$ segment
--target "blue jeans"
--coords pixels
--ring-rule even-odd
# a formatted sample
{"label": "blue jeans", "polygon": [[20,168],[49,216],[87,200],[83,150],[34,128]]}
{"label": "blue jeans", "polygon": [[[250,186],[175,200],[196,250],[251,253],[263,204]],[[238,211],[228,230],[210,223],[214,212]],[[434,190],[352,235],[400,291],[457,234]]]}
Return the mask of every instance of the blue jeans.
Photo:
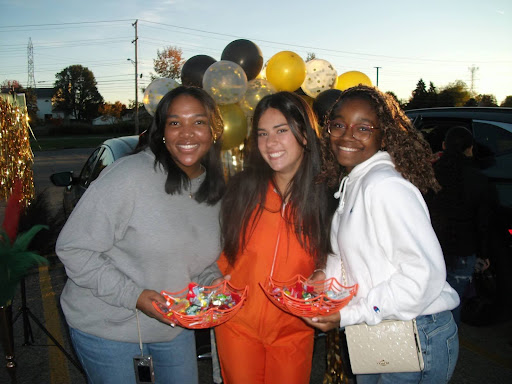
{"label": "blue jeans", "polygon": [[457,327],[453,318],[451,311],[446,311],[435,314],[417,317],[417,325],[425,367],[422,372],[416,372],[356,375],[357,384],[393,384],[408,383],[436,384],[447,383],[452,377],[458,357],[459,348],[458,333]]}
{"label": "blue jeans", "polygon": [[458,257],[456,265],[454,269],[450,268],[447,269],[447,281],[454,290],[458,293],[461,303],[458,307],[454,308],[452,311],[456,324],[460,325],[460,316],[462,303],[465,298],[465,293],[468,288],[472,278],[476,262],[476,255],[472,255],[465,257]]}
{"label": "blue jeans", "polygon": [[[124,384],[135,383],[133,357],[140,354],[139,343],[134,343],[113,341],[91,335],[70,327],[70,336],[77,355],[86,373],[89,384]],[[152,343],[143,344],[144,355],[152,355],[156,383],[172,384],[198,383],[198,375],[196,357],[195,339],[193,331],[185,330],[170,342]]]}

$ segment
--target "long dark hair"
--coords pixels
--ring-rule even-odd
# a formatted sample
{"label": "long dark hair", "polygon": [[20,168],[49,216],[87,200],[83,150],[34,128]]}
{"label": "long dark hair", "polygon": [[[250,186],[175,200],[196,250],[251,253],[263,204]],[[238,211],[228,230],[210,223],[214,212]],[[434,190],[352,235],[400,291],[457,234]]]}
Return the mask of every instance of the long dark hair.
{"label": "long dark hair", "polygon": [[[352,99],[359,99],[368,101],[376,113],[385,149],[390,155],[397,169],[402,175],[406,179],[416,186],[421,192],[425,193],[429,190],[438,191],[440,187],[434,175],[432,165],[433,155],[430,147],[419,131],[414,128],[411,122],[404,113],[395,99],[391,96],[383,93],[374,87],[360,85],[348,89],[343,92],[331,109],[328,115],[328,120],[333,119],[336,112],[345,101]],[[324,161],[324,171],[319,179],[325,180],[332,186],[339,182],[339,177],[347,174],[346,170],[338,164],[330,148],[330,139],[327,130],[323,130],[322,140]]]}
{"label": "long dark hair", "polygon": [[180,86],[167,93],[158,104],[151,127],[146,133],[146,142],[135,151],[139,152],[149,147],[155,156],[155,169],[159,164],[167,173],[167,179],[165,185],[165,191],[169,194],[181,193],[184,187],[190,187],[190,180],[186,173],[175,163],[163,141],[168,110],[176,98],[183,95],[191,96],[200,102],[204,107],[208,116],[212,137],[214,141],[206,155],[200,162],[206,170],[205,179],[193,197],[199,203],[205,202],[209,205],[213,205],[221,199],[225,190],[225,184],[220,154],[222,145],[221,140],[223,129],[223,122],[219,110],[211,96],[201,88]]}
{"label": "long dark hair", "polygon": [[[316,121],[312,110],[300,96],[289,92],[280,92],[265,97],[259,102],[255,110],[248,146],[248,153],[244,171],[234,176],[229,182],[227,191],[222,203],[221,214],[221,223],[224,252],[231,265],[235,263],[237,255],[243,250],[265,207],[266,194],[269,183],[273,183],[274,172],[263,158],[258,148],[258,123],[264,112],[271,108],[279,111],[284,115],[291,130],[298,143],[304,147],[304,154],[300,165],[286,191],[280,191],[284,194],[283,201],[288,197],[287,223],[288,229],[295,234],[302,247],[315,259],[316,266],[324,266],[327,254],[331,251],[329,237],[330,220],[327,188],[325,184],[316,183],[315,179],[321,170],[321,151]],[[302,145],[305,137],[307,144]]]}

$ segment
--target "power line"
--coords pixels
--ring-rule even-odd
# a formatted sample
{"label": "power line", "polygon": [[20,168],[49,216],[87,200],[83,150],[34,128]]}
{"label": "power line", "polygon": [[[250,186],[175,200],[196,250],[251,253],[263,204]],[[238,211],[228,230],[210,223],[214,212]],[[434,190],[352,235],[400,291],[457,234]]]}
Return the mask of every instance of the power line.
{"label": "power line", "polygon": [[0,26],[0,29],[13,28],[35,27],[48,26],[54,26],[71,25],[94,24],[106,23],[119,22],[125,22],[130,21],[130,22],[134,19],[122,19],[120,20],[112,20],[94,21],[72,22],[56,23],[38,24],[16,25]]}

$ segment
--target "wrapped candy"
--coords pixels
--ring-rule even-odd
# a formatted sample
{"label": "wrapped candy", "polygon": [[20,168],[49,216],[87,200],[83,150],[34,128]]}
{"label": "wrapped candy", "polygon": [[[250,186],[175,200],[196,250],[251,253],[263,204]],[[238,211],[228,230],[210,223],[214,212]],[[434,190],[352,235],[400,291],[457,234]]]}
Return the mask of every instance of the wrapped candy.
{"label": "wrapped candy", "polygon": [[165,317],[186,328],[195,329],[209,328],[223,323],[235,315],[242,306],[247,296],[248,287],[242,289],[232,286],[229,282],[225,280],[214,286],[200,286],[195,283],[191,283],[185,288],[178,292],[173,292],[161,291],[161,293],[167,300],[166,304],[153,302],[154,308]]}
{"label": "wrapped candy", "polygon": [[311,282],[305,277],[297,274],[294,278],[287,281],[277,281],[272,279],[272,277],[268,277],[265,282],[260,284],[267,297],[276,305],[284,311],[297,316],[310,317],[317,315],[326,315],[338,311],[346,305],[357,292],[357,284],[350,286],[342,286],[335,278],[331,278],[321,281]]}

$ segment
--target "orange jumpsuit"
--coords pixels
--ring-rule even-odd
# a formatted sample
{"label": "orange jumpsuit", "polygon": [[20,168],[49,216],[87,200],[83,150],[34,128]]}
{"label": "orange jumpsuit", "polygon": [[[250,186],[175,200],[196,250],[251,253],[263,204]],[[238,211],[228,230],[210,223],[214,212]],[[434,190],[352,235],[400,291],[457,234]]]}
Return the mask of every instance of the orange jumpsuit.
{"label": "orange jumpsuit", "polygon": [[250,384],[254,383],[277,384],[292,384],[309,383],[314,341],[314,331],[299,318],[289,314],[276,307],[265,295],[259,283],[264,282],[271,272],[276,246],[277,252],[273,275],[274,280],[285,281],[291,279],[296,275],[310,276],[314,269],[314,260],[300,245],[293,230],[287,230],[282,214],[282,200],[270,185],[266,199],[266,206],[244,250],[238,256],[234,267],[230,266],[223,254],[217,263],[224,274],[231,274],[231,283],[238,287],[249,286],[247,300],[241,310],[229,321],[215,328],[220,363],[225,384]]}

